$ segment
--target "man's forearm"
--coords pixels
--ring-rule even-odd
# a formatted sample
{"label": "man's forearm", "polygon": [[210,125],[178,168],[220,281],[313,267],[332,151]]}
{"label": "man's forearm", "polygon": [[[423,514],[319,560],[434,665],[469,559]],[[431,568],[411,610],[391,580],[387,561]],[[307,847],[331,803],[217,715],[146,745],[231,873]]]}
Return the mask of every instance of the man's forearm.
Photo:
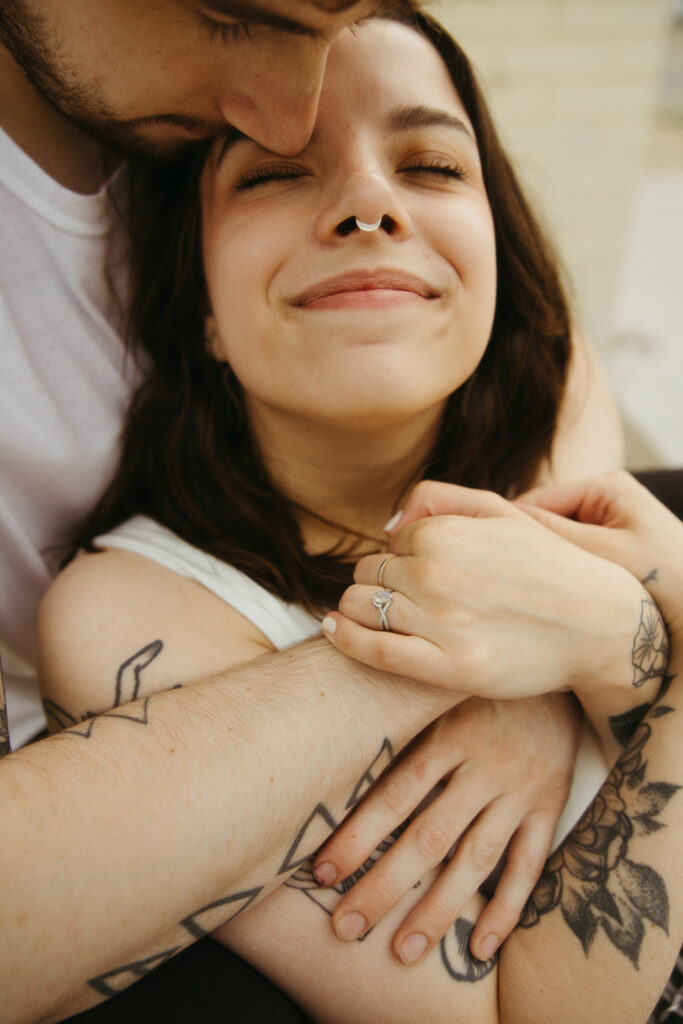
{"label": "man's forearm", "polygon": [[29,1021],[76,1010],[121,989],[185,945],[235,915],[283,879],[320,844],[397,750],[448,705],[448,698],[419,692],[396,677],[381,677],[341,657],[322,640],[258,660],[217,677],[120,707],[6,758],[0,767],[3,834],[0,874],[5,883],[2,906],[2,984],[5,1021]]}

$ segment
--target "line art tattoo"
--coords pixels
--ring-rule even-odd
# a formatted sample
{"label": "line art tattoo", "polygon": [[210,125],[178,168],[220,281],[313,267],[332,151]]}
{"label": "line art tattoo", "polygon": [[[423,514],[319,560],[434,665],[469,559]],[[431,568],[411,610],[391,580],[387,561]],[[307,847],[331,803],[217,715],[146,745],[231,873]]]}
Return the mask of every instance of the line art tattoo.
{"label": "line art tattoo", "polygon": [[632,653],[633,685],[636,689],[649,680],[658,678],[663,679],[667,670],[669,657],[669,643],[665,625],[658,608],[651,598],[642,599],[640,623],[634,639]]}
{"label": "line art tattoo", "polygon": [[470,940],[475,925],[465,918],[459,917],[446,935],[441,939],[439,947],[442,961],[450,976],[455,980],[473,983],[480,980],[492,971],[498,960],[498,953],[486,961],[478,961],[470,952]]}
{"label": "line art tattoo", "polygon": [[[204,937],[221,925],[233,919],[243,912],[256,898],[262,890],[264,886],[257,887],[224,897],[208,904],[182,920],[181,925],[194,937],[198,939]],[[232,911],[227,918],[222,914],[217,916],[216,912],[232,905]],[[205,918],[210,915],[211,924]]]}
{"label": "line art tattoo", "polygon": [[132,983],[148,975],[155,969],[166,962],[183,947],[177,946],[147,958],[131,962],[97,976],[89,980],[88,984],[101,995],[107,998],[115,995],[129,987]]}
{"label": "line art tattoo", "polygon": [[117,711],[116,708],[137,701],[141,684],[141,674],[158,656],[163,649],[163,641],[156,640],[148,644],[125,661],[117,670],[115,689],[115,700],[111,708],[103,712],[86,712],[78,719],[67,710],[48,698],[43,703],[46,717],[58,727],[59,735],[84,739],[89,739],[97,722],[105,718],[115,718],[143,725],[148,725],[148,706],[152,696],[125,711]]}

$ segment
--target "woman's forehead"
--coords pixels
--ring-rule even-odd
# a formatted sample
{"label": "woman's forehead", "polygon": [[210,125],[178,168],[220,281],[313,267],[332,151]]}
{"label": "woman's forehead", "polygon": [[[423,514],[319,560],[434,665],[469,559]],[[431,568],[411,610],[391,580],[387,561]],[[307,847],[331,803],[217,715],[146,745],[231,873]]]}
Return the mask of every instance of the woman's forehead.
{"label": "woman's forehead", "polygon": [[388,108],[406,105],[436,107],[457,113],[471,128],[468,117],[442,57],[428,39],[413,28],[397,21],[377,18],[368,20],[353,29],[344,31],[331,47],[322,87],[317,121],[324,121],[329,111],[337,118],[346,106],[350,114],[387,113]]}
{"label": "woman's forehead", "polygon": [[[325,146],[347,130],[368,121],[387,133],[412,128],[441,126],[460,131],[463,138],[476,147],[476,134],[442,57],[428,40],[416,30],[402,23],[388,19],[372,18],[341,35],[331,48],[323,82],[315,127],[305,150]],[[262,155],[267,152],[236,131],[214,142],[212,165],[219,164],[228,150],[240,145],[256,148]]]}

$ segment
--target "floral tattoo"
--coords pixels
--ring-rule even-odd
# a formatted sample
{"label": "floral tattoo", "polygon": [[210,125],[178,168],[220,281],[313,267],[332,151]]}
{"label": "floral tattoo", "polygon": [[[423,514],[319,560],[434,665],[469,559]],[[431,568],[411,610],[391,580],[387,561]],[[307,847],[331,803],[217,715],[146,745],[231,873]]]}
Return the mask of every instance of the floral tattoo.
{"label": "floral tattoo", "polygon": [[[646,781],[647,763],[643,752],[653,730],[649,722],[642,722],[638,727],[625,751],[597,796],[561,847],[549,858],[539,881],[527,904],[520,923],[522,927],[530,927],[558,906],[567,924],[588,954],[598,929],[602,929],[614,946],[637,967],[647,920],[668,933],[669,903],[664,879],[654,869],[629,857],[631,839],[635,836],[647,836],[666,827],[658,818],[679,787],[666,782]],[[651,711],[651,720],[673,712],[673,708],[660,704]]]}
{"label": "floral tattoo", "polygon": [[667,631],[661,615],[655,603],[649,598],[641,602],[641,617],[639,627],[634,639],[632,652],[633,678],[633,685],[636,689],[649,680],[657,678],[663,679],[668,666],[669,654],[669,645]]}

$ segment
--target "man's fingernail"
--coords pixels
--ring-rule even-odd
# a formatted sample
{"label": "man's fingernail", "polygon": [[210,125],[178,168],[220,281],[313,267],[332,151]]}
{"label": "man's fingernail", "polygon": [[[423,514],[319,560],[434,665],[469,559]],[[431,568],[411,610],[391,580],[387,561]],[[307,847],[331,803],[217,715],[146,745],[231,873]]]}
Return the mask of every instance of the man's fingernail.
{"label": "man's fingernail", "polygon": [[330,616],[326,616],[323,620],[321,626],[323,632],[329,635],[333,635],[335,632],[337,627],[337,623],[335,619]]}
{"label": "man's fingernail", "polygon": [[342,941],[353,941],[358,939],[367,929],[367,924],[363,916],[355,911],[347,914],[337,921],[335,925],[335,930],[338,938]]}
{"label": "man's fingernail", "polygon": [[325,886],[330,886],[334,884],[338,873],[332,864],[325,862],[315,866],[314,871],[314,877],[319,884]]}
{"label": "man's fingernail", "polygon": [[386,524],[384,527],[384,532],[389,533],[394,529],[400,520],[403,514],[403,510],[399,510]]}
{"label": "man's fingernail", "polygon": [[489,934],[479,943],[478,948],[479,952],[474,952],[473,955],[478,959],[485,961],[489,960],[494,955],[500,944],[500,937],[495,934]]}
{"label": "man's fingernail", "polygon": [[401,945],[399,951],[399,955],[401,960],[404,965],[413,965],[420,959],[427,949],[428,943],[427,937],[421,933],[415,933],[408,936]]}

